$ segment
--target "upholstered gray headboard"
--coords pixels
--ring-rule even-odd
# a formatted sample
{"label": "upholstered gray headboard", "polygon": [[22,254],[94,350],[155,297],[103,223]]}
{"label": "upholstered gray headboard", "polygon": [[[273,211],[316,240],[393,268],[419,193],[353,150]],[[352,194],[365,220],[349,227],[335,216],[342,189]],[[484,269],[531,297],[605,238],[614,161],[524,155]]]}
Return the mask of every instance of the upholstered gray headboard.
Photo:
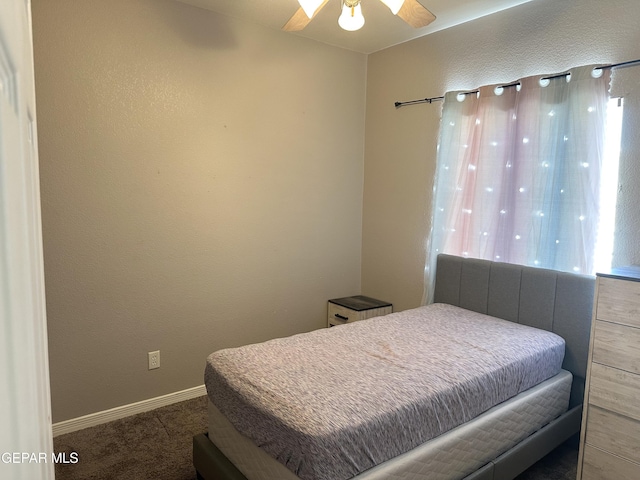
{"label": "upholstered gray headboard", "polygon": [[582,403],[584,391],[595,284],[595,277],[573,274],[538,268],[440,254],[437,260],[434,302],[445,303],[519,323],[554,332],[564,338],[566,345],[563,367],[574,375],[570,407]]}

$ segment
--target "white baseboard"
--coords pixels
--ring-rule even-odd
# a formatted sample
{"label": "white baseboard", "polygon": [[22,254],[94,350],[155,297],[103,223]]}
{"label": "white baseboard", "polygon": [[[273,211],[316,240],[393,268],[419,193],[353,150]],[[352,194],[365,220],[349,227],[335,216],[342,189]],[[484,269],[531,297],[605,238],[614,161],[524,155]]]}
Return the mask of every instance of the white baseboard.
{"label": "white baseboard", "polygon": [[206,389],[204,385],[196,387],[126,405],[53,424],[52,428],[54,437],[112,421],[159,408],[165,406],[206,395]]}

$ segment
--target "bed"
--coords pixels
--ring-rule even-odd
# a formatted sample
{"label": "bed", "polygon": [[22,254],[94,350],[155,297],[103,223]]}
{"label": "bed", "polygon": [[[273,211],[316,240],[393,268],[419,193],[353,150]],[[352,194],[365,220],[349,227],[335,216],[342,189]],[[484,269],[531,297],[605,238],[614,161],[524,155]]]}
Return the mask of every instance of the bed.
{"label": "bed", "polygon": [[[209,435],[195,435],[193,442],[194,465],[200,479],[263,480],[333,479],[376,480],[385,478],[422,479],[512,479],[579,430],[595,280],[591,277],[440,254],[436,267],[435,305],[280,340],[211,354],[205,374],[209,397]],[[501,367],[483,366],[485,360],[456,353],[448,346],[441,371],[419,347],[431,354],[445,341],[430,339],[439,327],[443,335],[465,340],[461,352],[484,351],[487,356],[507,359]],[[420,368],[438,381],[451,381],[446,389],[453,397],[427,397],[412,394],[426,389],[411,362],[419,356]],[[355,357],[330,354],[323,359],[322,343],[338,345],[349,345]],[[372,386],[358,383],[366,378],[380,385],[386,375],[394,380],[372,396],[364,393]],[[297,368],[304,372],[305,380],[285,388],[283,376]],[[466,362],[482,376],[493,370],[498,374],[475,381],[460,372]],[[297,349],[313,351],[305,368],[303,357],[288,358]],[[311,373],[325,365],[331,375],[315,379]],[[512,331],[513,342],[499,341],[503,330]],[[402,338],[400,325],[406,325],[415,339]],[[387,408],[379,413],[366,403],[369,399]],[[274,348],[278,353],[272,363],[261,361]],[[399,347],[411,341],[417,342],[408,354]],[[280,399],[290,395],[286,409],[279,411]],[[473,400],[461,408],[454,406],[466,396]],[[353,430],[343,429],[349,419],[357,419]],[[426,323],[435,309],[438,315],[434,325]],[[478,385],[489,385],[491,401]],[[517,382],[505,376],[507,371],[518,374]],[[313,393],[315,382],[329,382]],[[477,322],[484,322],[478,331],[471,330]],[[348,373],[355,366],[362,375]],[[266,386],[259,383],[264,378],[272,380]],[[422,324],[428,324],[424,333],[419,333]],[[385,364],[395,364],[387,372]],[[464,382],[470,390],[461,389]]]}

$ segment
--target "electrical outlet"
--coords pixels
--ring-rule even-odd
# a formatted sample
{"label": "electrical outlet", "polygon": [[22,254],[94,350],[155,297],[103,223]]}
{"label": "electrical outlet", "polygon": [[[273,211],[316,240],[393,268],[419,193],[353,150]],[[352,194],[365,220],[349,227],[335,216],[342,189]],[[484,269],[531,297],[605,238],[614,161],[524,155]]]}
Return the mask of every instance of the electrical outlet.
{"label": "electrical outlet", "polygon": [[160,350],[152,352],[148,352],[148,368],[149,370],[156,369],[160,367]]}

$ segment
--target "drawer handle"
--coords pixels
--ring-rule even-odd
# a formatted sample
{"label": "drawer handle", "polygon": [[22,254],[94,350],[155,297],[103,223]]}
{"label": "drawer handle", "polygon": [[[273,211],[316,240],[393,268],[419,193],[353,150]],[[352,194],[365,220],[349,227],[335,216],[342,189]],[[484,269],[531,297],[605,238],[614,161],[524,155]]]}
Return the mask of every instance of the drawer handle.
{"label": "drawer handle", "polygon": [[347,317],[336,313],[335,316],[337,318],[344,321],[348,321],[350,319]]}

